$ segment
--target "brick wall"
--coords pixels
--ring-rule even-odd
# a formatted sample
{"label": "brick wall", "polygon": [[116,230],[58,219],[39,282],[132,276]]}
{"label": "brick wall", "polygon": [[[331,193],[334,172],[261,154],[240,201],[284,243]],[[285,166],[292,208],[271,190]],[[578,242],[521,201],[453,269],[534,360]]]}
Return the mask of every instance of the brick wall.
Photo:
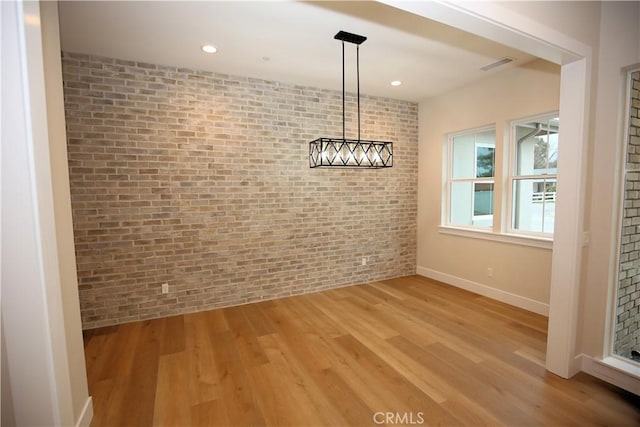
{"label": "brick wall", "polygon": [[[394,141],[394,167],[380,170],[310,169],[308,165],[308,142],[316,138],[341,136],[341,92],[235,76],[91,56],[63,53],[63,68],[73,217],[83,325],[84,329],[310,292],[415,273],[418,146],[417,103],[362,96],[362,138]],[[354,135],[356,121],[354,96],[347,96],[348,135]],[[169,294],[161,294],[161,283],[169,283]],[[361,257],[369,257],[368,265],[361,266]]]}
{"label": "brick wall", "polygon": [[627,170],[625,180],[625,193],[620,261],[617,314],[616,335],[614,346],[614,353],[630,358],[631,350],[640,350],[640,72],[634,72],[632,76],[631,101],[629,123],[629,137],[627,149]]}

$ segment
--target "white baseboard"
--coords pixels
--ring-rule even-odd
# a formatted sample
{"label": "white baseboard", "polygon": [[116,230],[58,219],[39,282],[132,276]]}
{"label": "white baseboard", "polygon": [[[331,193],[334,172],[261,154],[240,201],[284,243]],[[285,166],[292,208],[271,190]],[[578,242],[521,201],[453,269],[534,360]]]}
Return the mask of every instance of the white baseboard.
{"label": "white baseboard", "polygon": [[89,396],[82,411],[78,420],[75,427],[89,427],[91,423],[93,416],[93,411],[92,398],[93,397]]}
{"label": "white baseboard", "polygon": [[612,384],[637,395],[640,395],[640,368],[633,364],[610,357],[600,360],[584,354],[579,356],[581,366],[581,370],[595,377]]}
{"label": "white baseboard", "polygon": [[423,267],[417,267],[417,274],[429,278],[496,300],[529,311],[548,317],[549,313],[549,305],[532,299],[511,293],[462,278]]}

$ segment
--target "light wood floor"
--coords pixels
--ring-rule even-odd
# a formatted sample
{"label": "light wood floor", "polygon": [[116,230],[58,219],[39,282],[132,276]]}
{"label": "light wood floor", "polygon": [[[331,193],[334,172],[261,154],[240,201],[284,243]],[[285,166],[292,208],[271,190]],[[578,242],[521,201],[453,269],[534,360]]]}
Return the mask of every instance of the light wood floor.
{"label": "light wood floor", "polygon": [[640,425],[640,402],[639,398],[582,373],[567,381],[546,372],[543,367],[547,323],[545,318],[448,286],[415,276],[296,297],[87,331],[84,338],[89,384],[94,406],[93,426],[158,425],[187,426],[193,425],[246,426],[250,425],[301,426],[375,425],[376,420],[417,425],[473,426]]}

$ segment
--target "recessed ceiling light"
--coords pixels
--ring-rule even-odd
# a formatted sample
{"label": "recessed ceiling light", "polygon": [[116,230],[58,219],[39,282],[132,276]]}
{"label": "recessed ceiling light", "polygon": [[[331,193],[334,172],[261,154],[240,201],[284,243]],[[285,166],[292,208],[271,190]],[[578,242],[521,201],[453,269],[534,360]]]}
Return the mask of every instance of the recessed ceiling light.
{"label": "recessed ceiling light", "polygon": [[397,80],[390,82],[391,86],[399,86],[403,83],[401,81]]}
{"label": "recessed ceiling light", "polygon": [[217,52],[217,48],[215,46],[208,44],[207,45],[203,45],[201,48],[204,52],[212,54]]}

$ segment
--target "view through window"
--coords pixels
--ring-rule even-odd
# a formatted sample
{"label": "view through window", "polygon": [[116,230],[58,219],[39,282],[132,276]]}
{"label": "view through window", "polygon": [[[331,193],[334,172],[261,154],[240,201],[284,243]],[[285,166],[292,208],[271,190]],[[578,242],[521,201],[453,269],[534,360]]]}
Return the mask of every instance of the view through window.
{"label": "view through window", "polygon": [[451,155],[451,176],[449,180],[449,223],[456,225],[491,227],[493,223],[494,183],[495,169],[495,129],[491,128],[451,136],[449,140]]}
{"label": "view through window", "polygon": [[514,151],[513,172],[511,178],[512,199],[511,230],[537,233],[552,234],[554,230],[558,157],[559,116],[554,115],[523,122],[517,122],[513,124],[513,143]]}

